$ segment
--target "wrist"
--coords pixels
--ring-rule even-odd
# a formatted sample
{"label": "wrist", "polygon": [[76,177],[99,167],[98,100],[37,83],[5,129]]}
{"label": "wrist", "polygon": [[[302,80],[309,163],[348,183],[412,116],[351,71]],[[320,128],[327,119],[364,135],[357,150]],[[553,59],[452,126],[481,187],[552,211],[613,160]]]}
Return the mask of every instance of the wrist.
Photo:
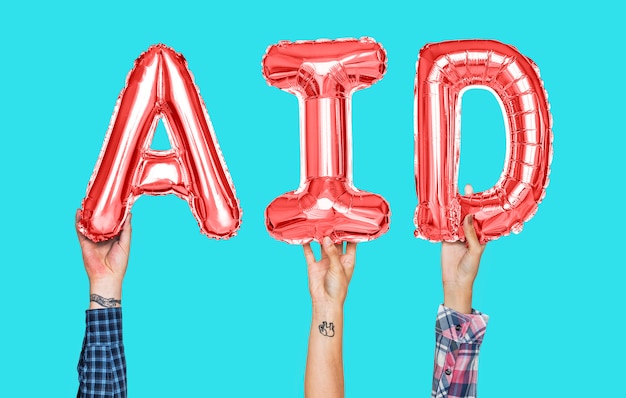
{"label": "wrist", "polygon": [[444,306],[452,309],[460,313],[466,314],[470,314],[472,309],[472,289],[470,288],[449,287],[444,285]]}
{"label": "wrist", "polygon": [[341,339],[343,327],[343,306],[331,305],[314,305],[312,313],[311,332],[311,337],[309,338],[319,339],[332,346],[338,343],[340,348],[341,344]]}
{"label": "wrist", "polygon": [[333,303],[324,303],[314,302],[312,306],[312,313],[314,318],[343,317],[343,304]]}
{"label": "wrist", "polygon": [[121,306],[122,292],[122,285],[121,281],[103,280],[98,280],[96,281],[90,281],[90,300],[89,309],[110,308],[119,307]]}
{"label": "wrist", "polygon": [[90,304],[89,309],[98,309],[117,308],[121,308],[121,299],[111,298],[101,296],[97,294],[90,294]]}

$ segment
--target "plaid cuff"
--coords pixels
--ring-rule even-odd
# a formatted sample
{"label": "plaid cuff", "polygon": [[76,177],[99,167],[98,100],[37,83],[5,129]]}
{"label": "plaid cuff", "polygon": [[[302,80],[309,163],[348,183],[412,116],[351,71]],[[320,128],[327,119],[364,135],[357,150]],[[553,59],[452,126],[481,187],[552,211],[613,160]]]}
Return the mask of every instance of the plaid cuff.
{"label": "plaid cuff", "polygon": [[95,309],[86,311],[86,345],[113,345],[122,344],[122,313],[120,307],[115,308]]}
{"label": "plaid cuff", "polygon": [[432,398],[476,398],[479,349],[485,332],[489,317],[475,310],[470,314],[462,314],[442,305],[440,305],[436,323],[436,338],[435,359],[433,375]]}
{"label": "plaid cuff", "polygon": [[459,343],[468,343],[481,344],[489,318],[487,315],[473,309],[471,314],[463,314],[455,311],[441,304],[438,311],[436,326],[436,333]]}

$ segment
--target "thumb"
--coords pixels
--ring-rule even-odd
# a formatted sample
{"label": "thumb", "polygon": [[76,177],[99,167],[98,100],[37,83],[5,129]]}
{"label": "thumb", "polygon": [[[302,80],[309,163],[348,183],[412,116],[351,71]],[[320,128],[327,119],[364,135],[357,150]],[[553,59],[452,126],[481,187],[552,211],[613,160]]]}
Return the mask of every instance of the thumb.
{"label": "thumb", "polygon": [[480,258],[484,250],[486,245],[480,243],[479,239],[476,232],[474,225],[474,220],[473,215],[470,214],[465,217],[463,224],[463,228],[468,248],[469,253]]}
{"label": "thumb", "polygon": [[120,234],[118,243],[125,251],[127,255],[130,250],[131,237],[132,233],[132,228],[131,223],[132,213],[129,213],[124,223],[122,230]]}
{"label": "thumb", "polygon": [[74,227],[75,227],[79,242],[82,247],[82,243],[88,241],[88,238],[81,232],[78,224],[81,219],[82,215],[82,210],[78,208],[75,214],[75,218]]}
{"label": "thumb", "polygon": [[476,231],[474,227],[474,222],[472,214],[467,214],[463,222],[463,229],[465,237],[469,247],[471,248],[474,246],[479,245],[479,242]]}
{"label": "thumb", "polygon": [[[485,246],[481,245],[474,226],[474,218],[472,214],[468,214],[463,221],[463,229],[467,244],[470,252],[480,254]],[[465,195],[472,195],[474,192],[472,185],[468,184],[464,188]]]}

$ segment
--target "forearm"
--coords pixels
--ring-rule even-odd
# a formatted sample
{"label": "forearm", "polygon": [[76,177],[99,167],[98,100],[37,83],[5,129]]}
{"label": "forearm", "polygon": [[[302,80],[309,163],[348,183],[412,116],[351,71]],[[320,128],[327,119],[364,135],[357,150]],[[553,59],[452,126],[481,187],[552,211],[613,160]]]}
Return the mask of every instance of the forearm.
{"label": "forearm", "polygon": [[305,378],[305,398],[342,398],[344,394],[344,384],[342,350],[343,318],[343,306],[314,306],[309,339]]}

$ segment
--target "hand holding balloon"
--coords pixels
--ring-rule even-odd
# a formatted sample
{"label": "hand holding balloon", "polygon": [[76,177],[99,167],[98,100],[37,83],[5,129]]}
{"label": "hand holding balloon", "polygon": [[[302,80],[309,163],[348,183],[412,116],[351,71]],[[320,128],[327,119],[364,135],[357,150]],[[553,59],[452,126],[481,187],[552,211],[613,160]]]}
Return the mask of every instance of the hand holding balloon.
{"label": "hand holding balloon", "polygon": [[330,238],[325,237],[321,246],[321,259],[317,261],[309,243],[303,245],[305,258],[308,268],[309,284],[309,288],[314,309],[332,307],[334,308],[343,306],[347,293],[349,283],[353,273],[356,256],[356,243],[346,243],[345,253],[343,250],[343,243],[337,244],[333,244]]}
{"label": "hand holding balloon", "polygon": [[[95,243],[82,234],[76,223],[76,230],[82,253],[83,261],[90,283],[90,295],[97,295],[109,299],[121,301],[122,285],[123,279],[126,271],[129,258],[132,228],[131,225],[131,217],[128,217],[123,226],[121,232],[118,236],[108,240]],[[102,306],[95,301],[91,301],[89,309],[102,308]],[[76,222],[80,219],[80,209],[76,214]]]}
{"label": "hand holding balloon", "polygon": [[[477,275],[481,257],[486,245],[480,243],[473,225],[473,215],[468,215],[464,218],[463,226],[466,242],[442,242],[441,259],[443,290],[444,288],[444,305],[458,312],[467,314],[471,313],[472,305],[472,294],[474,281]],[[470,196],[473,192],[472,187],[468,184],[465,188],[465,194]]]}

